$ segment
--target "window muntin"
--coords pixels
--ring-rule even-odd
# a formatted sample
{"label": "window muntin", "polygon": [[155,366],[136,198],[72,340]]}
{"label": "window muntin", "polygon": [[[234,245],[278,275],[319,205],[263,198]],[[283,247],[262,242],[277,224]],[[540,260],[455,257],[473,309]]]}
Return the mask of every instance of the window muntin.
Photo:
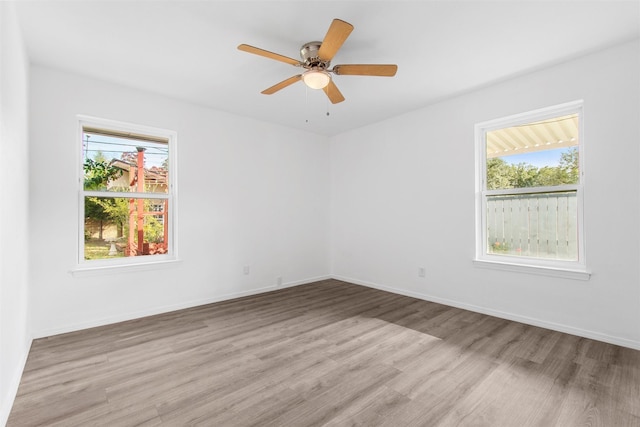
{"label": "window muntin", "polygon": [[477,224],[477,258],[481,260],[575,269],[584,267],[584,242],[582,226],[582,203],[581,130],[582,102],[577,102],[476,125],[477,164],[480,175],[478,180],[479,200]]}
{"label": "window muntin", "polygon": [[116,265],[175,259],[174,238],[173,234],[175,217],[175,170],[174,163],[176,134],[170,131],[96,119],[80,119],[81,161],[80,198],[81,228],[79,243],[79,264],[83,267]]}

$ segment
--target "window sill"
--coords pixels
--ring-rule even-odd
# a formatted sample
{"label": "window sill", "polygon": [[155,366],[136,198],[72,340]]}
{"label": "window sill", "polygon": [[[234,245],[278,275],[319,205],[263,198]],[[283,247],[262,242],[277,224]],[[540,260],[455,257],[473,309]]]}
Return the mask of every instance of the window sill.
{"label": "window sill", "polygon": [[585,269],[584,270],[542,266],[526,265],[508,262],[502,262],[477,259],[473,261],[475,267],[481,268],[497,270],[540,275],[562,278],[587,281],[590,279],[591,273]]}
{"label": "window sill", "polygon": [[179,259],[165,259],[165,260],[141,262],[126,264],[98,265],[100,266],[79,266],[71,270],[70,273],[73,277],[87,277],[130,272],[152,271],[162,269],[171,268],[183,261]]}

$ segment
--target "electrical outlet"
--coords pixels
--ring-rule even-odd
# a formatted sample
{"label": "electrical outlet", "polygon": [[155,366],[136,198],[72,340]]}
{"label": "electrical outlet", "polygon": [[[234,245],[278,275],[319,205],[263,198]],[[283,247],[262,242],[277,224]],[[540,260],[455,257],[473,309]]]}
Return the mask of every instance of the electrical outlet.
{"label": "electrical outlet", "polygon": [[244,275],[249,275],[250,273],[250,267],[251,266],[247,265],[243,267],[243,271]]}
{"label": "electrical outlet", "polygon": [[426,271],[424,267],[420,267],[418,270],[418,277],[424,278],[426,275]]}

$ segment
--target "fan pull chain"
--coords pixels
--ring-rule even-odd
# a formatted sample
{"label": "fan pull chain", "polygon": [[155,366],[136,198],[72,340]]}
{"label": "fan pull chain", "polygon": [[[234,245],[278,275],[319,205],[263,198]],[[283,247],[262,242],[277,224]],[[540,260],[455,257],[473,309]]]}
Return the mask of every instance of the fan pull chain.
{"label": "fan pull chain", "polygon": [[[327,118],[330,114],[329,111],[330,104],[329,106],[329,98],[327,97],[325,97],[326,113]],[[330,88],[328,88],[327,91],[327,95],[329,94]]]}
{"label": "fan pull chain", "polygon": [[308,114],[309,109],[308,102],[308,86],[307,88],[305,84],[305,113],[306,117],[305,122],[308,123],[309,123],[309,118],[308,120],[309,112]]}

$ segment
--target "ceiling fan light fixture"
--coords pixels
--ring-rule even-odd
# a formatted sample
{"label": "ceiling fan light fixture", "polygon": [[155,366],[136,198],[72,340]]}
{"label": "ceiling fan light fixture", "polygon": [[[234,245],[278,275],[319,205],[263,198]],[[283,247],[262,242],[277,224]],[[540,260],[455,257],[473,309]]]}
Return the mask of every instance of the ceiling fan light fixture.
{"label": "ceiling fan light fixture", "polygon": [[305,43],[300,50],[301,61],[282,55],[252,46],[244,44],[238,46],[239,50],[289,64],[303,69],[301,73],[288,78],[262,91],[262,94],[271,95],[289,86],[302,80],[307,87],[314,89],[323,89],[332,104],[336,104],[346,100],[332,80],[332,75],[373,76],[383,76],[390,77],[395,76],[398,67],[394,64],[356,64],[336,65],[331,68],[331,62],[337,52],[343,44],[353,29],[353,25],[336,18],[332,22],[323,40]]}
{"label": "ceiling fan light fixture", "polygon": [[312,89],[322,89],[326,87],[329,83],[331,79],[329,73],[325,71],[317,70],[312,69],[307,71],[302,74],[302,79],[307,86]]}

